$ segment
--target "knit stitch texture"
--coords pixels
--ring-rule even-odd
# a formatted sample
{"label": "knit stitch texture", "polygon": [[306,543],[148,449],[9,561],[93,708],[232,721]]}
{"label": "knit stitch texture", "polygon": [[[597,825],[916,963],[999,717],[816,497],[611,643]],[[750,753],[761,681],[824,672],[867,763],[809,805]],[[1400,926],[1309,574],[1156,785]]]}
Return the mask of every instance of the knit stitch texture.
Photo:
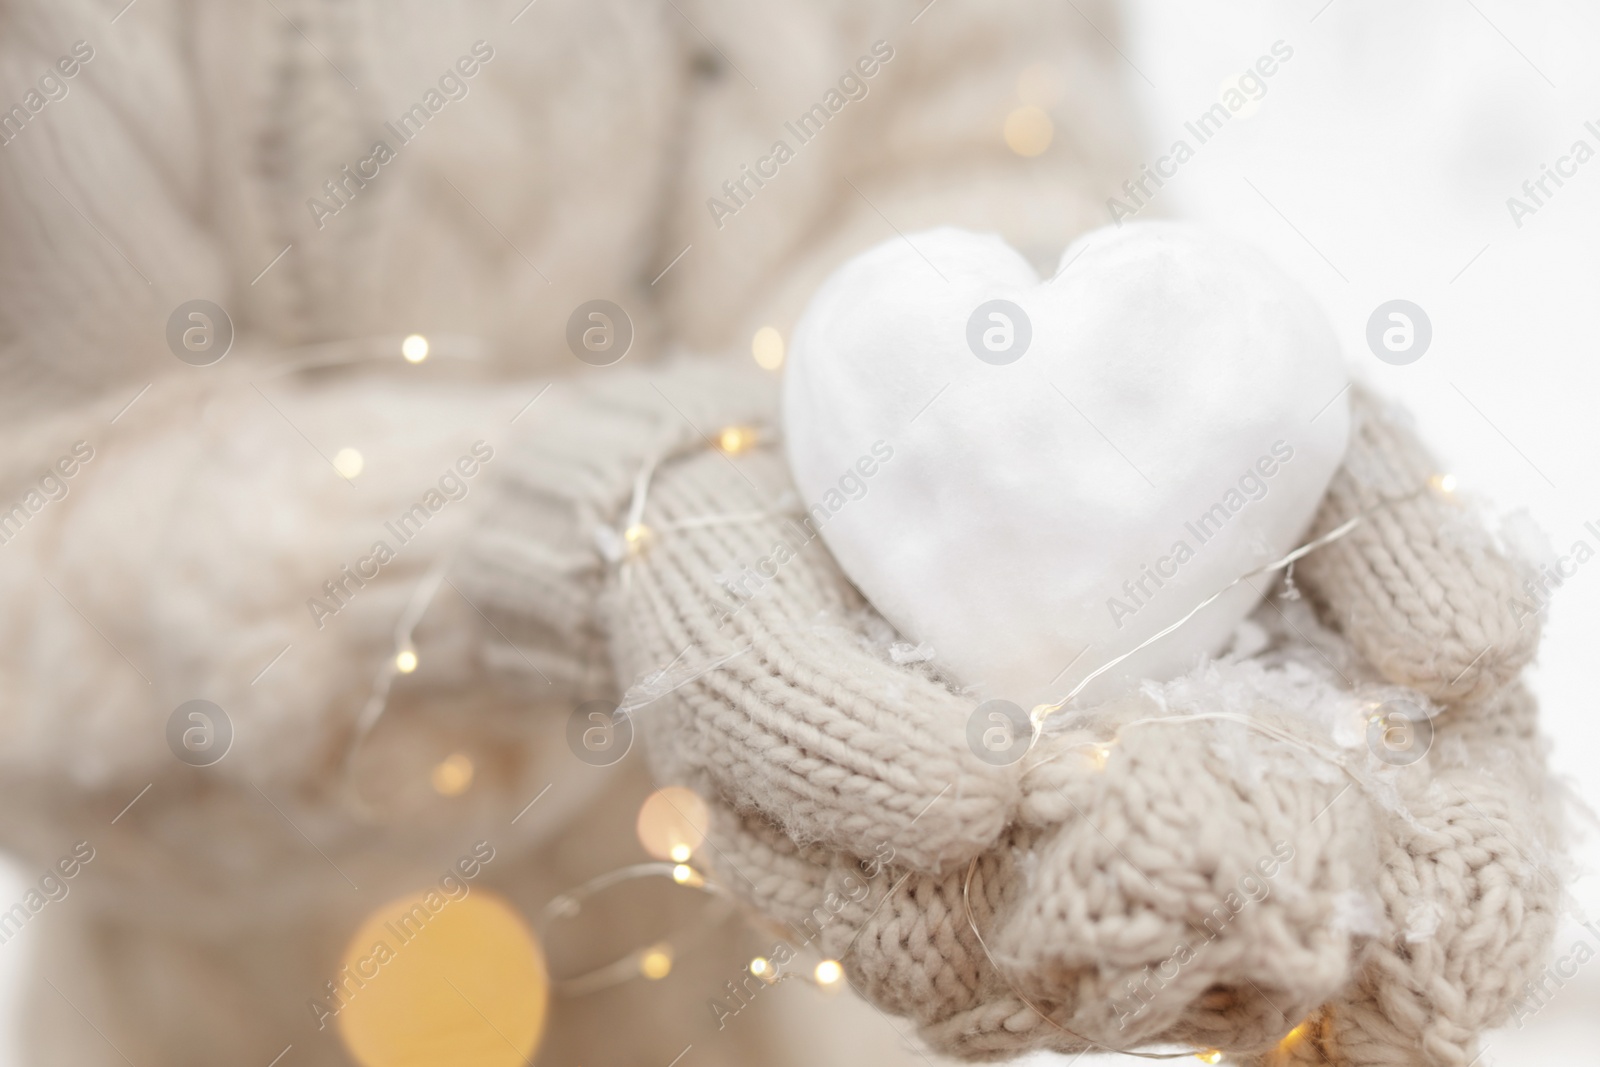
{"label": "knit stitch texture", "polygon": [[[1437,467],[1398,415],[1358,390],[1352,443],[1307,539],[1387,501],[1351,533],[1305,558],[1290,591],[1267,600],[1253,618],[1257,644],[1100,706],[1062,710],[1021,762],[994,768],[968,749],[965,726],[975,703],[925,664],[897,662],[890,632],[793,516],[800,511],[779,449],[720,455],[707,438],[724,424],[771,422],[771,388],[729,371],[711,399],[681,378],[672,384],[675,429],[636,459],[657,460],[643,516],[650,539],[611,568],[603,615],[615,666],[659,777],[698,789],[716,812],[707,860],[719,879],[763,917],[843,964],[854,988],[882,1010],[911,1019],[931,1049],[971,1060],[1002,1058],[1033,1049],[1135,1048],[1156,1044],[1222,1049],[1249,1063],[1467,1067],[1482,1029],[1503,1021],[1550,943],[1561,895],[1552,860],[1558,834],[1532,699],[1517,677],[1537,648],[1536,626],[1518,627],[1505,605],[1520,575],[1458,501],[1428,484]],[[1404,766],[1382,761],[1364,739],[1329,733],[1327,709],[1356,714],[1401,697],[1439,710],[1427,756]],[[631,485],[619,473],[596,520],[621,523]],[[741,586],[729,577],[777,556]]]}

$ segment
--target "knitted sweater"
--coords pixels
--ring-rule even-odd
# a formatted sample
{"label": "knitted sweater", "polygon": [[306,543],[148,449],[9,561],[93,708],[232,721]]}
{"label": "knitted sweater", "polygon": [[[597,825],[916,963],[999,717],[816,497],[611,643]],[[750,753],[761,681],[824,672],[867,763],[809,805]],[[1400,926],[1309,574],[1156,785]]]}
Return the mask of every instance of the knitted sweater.
{"label": "knitted sweater", "polygon": [[[899,230],[939,223],[998,229],[1042,261],[1098,218],[1103,197],[1126,174],[1130,133],[1105,4],[900,5],[601,0],[580,5],[279,0],[265,4],[8,0],[0,15],[0,320],[0,514],[18,516],[1,528],[0,841],[31,870],[90,840],[97,858],[37,923],[42,944],[28,1010],[29,1063],[268,1062],[292,1041],[296,1063],[344,1061],[304,1008],[362,916],[487,836],[507,859],[491,877],[531,913],[562,887],[629,859],[626,811],[648,786],[637,756],[609,775],[574,761],[562,738],[572,703],[612,688],[598,600],[608,571],[592,537],[650,452],[684,430],[682,417],[628,369],[672,350],[743,353],[757,325],[785,330],[817,279],[845,256]],[[567,1060],[669,1061],[743,946],[731,940],[668,981],[555,1007],[547,1051]],[[824,1028],[769,1018],[697,1045],[696,1062],[802,1062]],[[623,304],[636,330],[621,367],[585,367],[564,343],[572,309],[595,297]],[[167,722],[178,704],[197,697],[220,705],[234,724],[233,750],[213,767],[186,767],[168,747]],[[220,303],[234,325],[233,349],[215,366],[188,366],[168,347],[169,318],[193,298]],[[1049,152],[1023,159],[1000,136],[1028,65],[1057,126]],[[688,414],[768,393],[706,364],[660,389]],[[418,670],[395,680],[387,710],[367,734],[362,715],[416,604]],[[445,801],[427,786],[430,767],[460,749],[478,769],[467,795]],[[427,334],[435,353],[420,367],[396,359],[402,335]],[[625,1008],[660,1022],[635,1029],[594,1024]],[[353,481],[334,469],[344,448],[364,461]],[[651,937],[650,924],[630,915],[612,933]],[[853,1029],[862,1059],[894,1058]],[[783,1038],[785,1025],[810,1031],[811,1045]],[[375,542],[394,550],[373,574]]]}

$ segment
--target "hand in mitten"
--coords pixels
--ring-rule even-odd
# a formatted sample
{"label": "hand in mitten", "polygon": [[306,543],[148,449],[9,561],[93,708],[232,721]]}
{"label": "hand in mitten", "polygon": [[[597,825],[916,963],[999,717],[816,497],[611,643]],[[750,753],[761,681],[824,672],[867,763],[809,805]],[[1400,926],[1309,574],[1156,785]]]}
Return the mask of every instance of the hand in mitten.
{"label": "hand in mitten", "polygon": [[[732,456],[709,445],[715,422],[694,428],[707,442],[653,466],[635,523],[652,531],[647,545],[617,562],[606,611],[617,669],[660,776],[699,789],[716,812],[707,861],[720,878],[795,941],[841,959],[858,990],[883,1009],[911,1017],[934,1047],[976,1059],[1028,1048],[1123,1048],[1160,1039],[1241,1050],[1267,1050],[1304,1018],[1316,1046],[1351,1063],[1403,1061],[1420,1042],[1439,1063],[1454,1063],[1494,1018],[1549,933],[1554,898],[1548,876],[1522,857],[1542,850],[1543,818],[1518,823],[1512,812],[1540,773],[1529,704],[1512,682],[1537,642],[1500,608],[1516,574],[1459,507],[1428,487],[1434,468],[1406,431],[1362,395],[1351,449],[1308,539],[1363,514],[1354,531],[1305,558],[1297,574],[1330,630],[1269,603],[1259,611],[1294,647],[1274,662],[1227,662],[1074,717],[1075,731],[1044,734],[1025,760],[995,768],[966,742],[972,702],[916,659],[850,586],[799,513],[781,456],[767,447]],[[1319,751],[1329,744],[1295,701],[1405,686],[1445,707],[1430,762],[1359,789]],[[1245,706],[1259,730],[1232,722],[1149,724],[1159,715]],[[1513,961],[1491,978],[1471,962],[1486,937]],[[1499,781],[1467,781],[1488,758],[1484,738],[1505,751]],[[1423,934],[1416,916],[1432,908],[1449,915]],[[1122,730],[1110,760],[1092,739]],[[770,424],[761,403],[736,415]]]}

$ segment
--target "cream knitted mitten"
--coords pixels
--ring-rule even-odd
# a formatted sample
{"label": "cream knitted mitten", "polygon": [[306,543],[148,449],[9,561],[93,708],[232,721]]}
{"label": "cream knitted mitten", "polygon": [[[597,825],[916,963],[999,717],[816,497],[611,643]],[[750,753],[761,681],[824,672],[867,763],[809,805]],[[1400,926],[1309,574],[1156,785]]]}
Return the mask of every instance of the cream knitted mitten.
{"label": "cream knitted mitten", "polygon": [[[1516,679],[1538,643],[1505,609],[1519,575],[1457,502],[1427,487],[1436,467],[1395,416],[1359,394],[1350,451],[1317,516],[1313,537],[1384,501],[1403,497],[1302,562],[1293,576],[1316,609],[1280,596],[1256,612],[1265,642],[1176,680],[1061,719],[1020,762],[996,768],[968,748],[965,725],[975,705],[901,643],[789,515],[799,510],[782,456],[769,442],[738,456],[710,447],[723,426],[773,424],[776,389],[738,368],[699,367],[649,380],[621,375],[600,385],[608,415],[570,415],[563,455],[519,466],[523,495],[535,504],[581,469],[589,489],[577,505],[504,510],[506,536],[486,536],[466,571],[474,588],[560,655],[542,669],[580,679],[586,642],[608,635],[617,678],[660,778],[696,788],[715,811],[706,864],[786,940],[842,961],[854,988],[882,1010],[909,1017],[934,1049],[978,1060],[1034,1049],[1129,1048],[1162,1040],[1273,1062],[1467,1065],[1480,1030],[1504,1019],[1552,936],[1560,892],[1551,864],[1557,834],[1531,697]],[[1420,762],[1392,766],[1358,743],[1333,762],[1328,731],[1303,709],[1354,695],[1376,703],[1408,692],[1441,708],[1431,749]],[[555,526],[529,544],[534,510]],[[631,543],[616,536],[633,521],[651,531]],[[1222,712],[1221,717],[1152,723],[1148,719]],[[606,583],[598,617],[587,597]]]}

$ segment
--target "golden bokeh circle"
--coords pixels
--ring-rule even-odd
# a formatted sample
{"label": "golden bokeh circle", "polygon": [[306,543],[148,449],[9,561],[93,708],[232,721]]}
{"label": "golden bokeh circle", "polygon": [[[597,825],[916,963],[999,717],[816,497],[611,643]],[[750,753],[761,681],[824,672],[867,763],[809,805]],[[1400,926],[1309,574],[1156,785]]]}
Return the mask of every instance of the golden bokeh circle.
{"label": "golden bokeh circle", "polygon": [[737,455],[749,450],[757,444],[760,434],[751,426],[731,425],[720,431],[715,440],[718,449],[729,455]]}
{"label": "golden bokeh circle", "polygon": [[1033,105],[1024,105],[1013,110],[1007,115],[1004,126],[1004,139],[1009,148],[1019,156],[1032,157],[1042,154],[1050,145],[1053,139],[1053,124],[1048,114],[1040,107]]}
{"label": "golden bokeh circle", "polygon": [[430,351],[430,344],[425,336],[418,334],[411,334],[403,339],[401,349],[403,357],[410,363],[420,363],[426,359]]}
{"label": "golden bokeh circle", "polygon": [[352,480],[361,474],[364,467],[364,457],[357,449],[346,447],[338,451],[335,455],[332,462],[338,473],[347,479]]}
{"label": "golden bokeh circle", "polygon": [[463,794],[471,785],[474,775],[474,766],[470,758],[465,753],[456,752],[436,764],[431,773],[432,786],[440,796],[453,797]]}
{"label": "golden bokeh circle", "polygon": [[756,363],[764,369],[775,372],[782,366],[785,356],[785,342],[783,336],[774,326],[764,326],[756,331],[752,339],[752,355]]}
{"label": "golden bokeh circle", "polygon": [[709,813],[704,801],[690,789],[678,786],[668,786],[651,794],[642,805],[637,818],[636,829],[638,839],[647,853],[655,859],[682,864],[704,841],[708,827]]}
{"label": "golden bokeh circle", "polygon": [[653,981],[663,979],[671,973],[673,960],[672,950],[670,944],[662,943],[650,947],[641,954],[639,960],[639,972],[645,978]]}
{"label": "golden bokeh circle", "polygon": [[334,1020],[346,1050],[361,1067],[431,1067],[443,1063],[481,1067],[521,1067],[537,1048],[546,1020],[549,984],[543,953],[529,926],[508,902],[487,890],[468,888],[468,895],[452,900],[440,888],[420,891],[392,901],[371,914],[351,937],[336,981],[345,992]]}

